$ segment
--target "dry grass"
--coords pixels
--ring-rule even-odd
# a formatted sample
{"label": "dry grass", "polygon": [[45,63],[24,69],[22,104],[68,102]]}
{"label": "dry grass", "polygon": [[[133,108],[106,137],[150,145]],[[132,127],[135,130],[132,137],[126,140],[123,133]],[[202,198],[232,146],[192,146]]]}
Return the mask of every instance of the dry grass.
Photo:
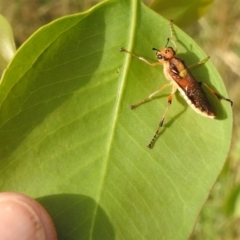
{"label": "dry grass", "polygon": [[[208,13],[197,23],[187,29],[189,33],[199,44],[211,58],[222,77],[224,81],[230,97],[234,102],[234,123],[232,144],[227,163],[223,171],[213,189],[209,198],[200,215],[194,231],[190,239],[198,240],[215,239],[227,240],[240,239],[240,234],[239,225],[240,221],[239,214],[237,216],[234,203],[228,201],[228,198],[239,185],[240,181],[240,129],[239,125],[240,113],[240,101],[239,101],[240,87],[240,0],[216,0]],[[65,15],[82,11],[87,9],[98,2],[98,0],[34,0],[0,0],[0,8],[1,12],[9,21],[12,25],[17,45],[19,46],[36,30],[43,25],[57,18]],[[233,212],[225,210],[231,208]]]}

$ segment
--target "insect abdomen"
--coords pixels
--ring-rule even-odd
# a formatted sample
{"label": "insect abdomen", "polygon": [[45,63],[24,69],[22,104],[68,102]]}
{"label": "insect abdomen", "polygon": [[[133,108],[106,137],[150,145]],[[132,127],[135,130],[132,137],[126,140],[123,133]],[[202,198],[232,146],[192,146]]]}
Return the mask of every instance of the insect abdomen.
{"label": "insect abdomen", "polygon": [[168,73],[172,79],[172,81],[176,83],[178,87],[178,89],[188,104],[198,113],[206,117],[210,118],[214,118],[215,116],[214,111],[213,111],[211,106],[200,85],[194,78],[186,67],[183,61],[177,58],[173,58],[170,60]]}
{"label": "insect abdomen", "polygon": [[[202,90],[200,85],[196,82],[193,83],[195,84],[192,83],[186,87],[184,88],[181,86],[178,87],[179,90],[182,95],[189,105],[198,113],[206,117],[211,118],[215,118],[215,114],[207,98]],[[193,86],[194,84],[194,88]]]}

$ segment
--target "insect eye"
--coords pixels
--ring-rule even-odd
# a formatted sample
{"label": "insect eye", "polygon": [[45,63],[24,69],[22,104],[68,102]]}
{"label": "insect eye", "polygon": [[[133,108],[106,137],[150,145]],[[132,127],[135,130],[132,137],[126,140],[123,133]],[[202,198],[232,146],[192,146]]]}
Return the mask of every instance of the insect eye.
{"label": "insect eye", "polygon": [[158,53],[157,58],[161,60],[163,57],[160,53],[159,55]]}

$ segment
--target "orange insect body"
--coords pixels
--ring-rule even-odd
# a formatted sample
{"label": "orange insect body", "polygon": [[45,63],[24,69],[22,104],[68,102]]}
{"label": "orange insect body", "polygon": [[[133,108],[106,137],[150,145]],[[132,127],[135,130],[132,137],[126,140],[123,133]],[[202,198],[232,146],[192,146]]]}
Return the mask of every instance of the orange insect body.
{"label": "orange insect body", "polygon": [[155,49],[153,50],[157,50],[156,55],[157,58],[160,63],[163,64],[164,69],[163,71],[166,78],[172,82],[173,88],[178,89],[181,94],[189,105],[198,113],[206,117],[212,118],[216,117],[207,98],[202,90],[201,86],[194,78],[190,72],[185,65],[183,61],[175,57],[175,52],[172,47],[166,47],[160,50]]}

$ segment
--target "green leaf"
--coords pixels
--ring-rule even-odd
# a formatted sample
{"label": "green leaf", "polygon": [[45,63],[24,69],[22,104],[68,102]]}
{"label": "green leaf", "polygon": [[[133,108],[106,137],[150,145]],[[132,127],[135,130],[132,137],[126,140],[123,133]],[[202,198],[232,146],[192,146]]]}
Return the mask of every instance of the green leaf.
{"label": "green leaf", "polygon": [[195,1],[189,0],[154,0],[151,4],[150,6],[153,10],[157,12],[163,16],[168,19],[172,19],[177,25],[181,27],[185,27],[195,22],[196,21],[206,13],[209,9],[213,2],[213,0],[199,0]]}
{"label": "green leaf", "polygon": [[13,36],[12,29],[10,25],[6,19],[0,14],[0,76],[9,62],[12,58],[16,50],[16,49]]}
{"label": "green leaf", "polygon": [[230,192],[226,198],[226,199],[223,206],[224,213],[228,216],[236,216],[234,217],[238,218],[240,214],[240,203],[239,199],[240,193],[240,186],[238,185],[237,185],[233,187]]}
{"label": "green leaf", "polygon": [[[128,106],[144,98],[168,81],[163,77],[162,66],[152,67],[119,51],[120,46],[156,61],[152,47],[164,47],[169,36],[169,22],[137,1],[122,0],[105,2],[84,13],[65,17],[42,28],[31,37],[19,50],[4,75],[0,88],[1,93],[0,98],[0,181],[1,191],[18,191],[39,199],[50,213],[56,225],[60,239],[186,239],[191,232],[199,212],[207,197],[224,163],[230,144],[232,121],[231,108],[227,102],[220,102],[212,96],[211,101],[219,117],[213,121],[195,113],[177,93],[165,121],[164,127],[152,150],[146,147],[155,132],[161,117],[167,106],[167,96],[172,89],[165,89],[159,97],[131,111]],[[179,56],[189,65],[207,57],[190,37],[175,27]],[[203,66],[193,69],[194,76],[200,81],[212,84],[221,94],[226,95],[223,83],[212,63],[209,61]]]}

